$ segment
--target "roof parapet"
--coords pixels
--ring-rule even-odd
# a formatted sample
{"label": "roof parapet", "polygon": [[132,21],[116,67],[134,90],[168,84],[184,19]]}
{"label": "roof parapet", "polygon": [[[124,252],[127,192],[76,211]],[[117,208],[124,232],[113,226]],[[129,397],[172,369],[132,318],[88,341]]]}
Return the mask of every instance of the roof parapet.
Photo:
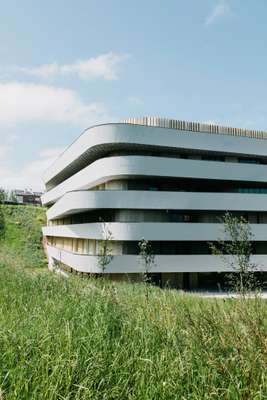
{"label": "roof parapet", "polygon": [[163,118],[153,117],[140,117],[138,118],[130,118],[122,120],[122,123],[149,126],[165,128],[194,132],[198,133],[199,132],[214,134],[230,135],[235,136],[242,136],[251,138],[262,139],[267,139],[267,131],[249,130],[241,128],[236,128],[195,122],[190,122],[186,121]]}

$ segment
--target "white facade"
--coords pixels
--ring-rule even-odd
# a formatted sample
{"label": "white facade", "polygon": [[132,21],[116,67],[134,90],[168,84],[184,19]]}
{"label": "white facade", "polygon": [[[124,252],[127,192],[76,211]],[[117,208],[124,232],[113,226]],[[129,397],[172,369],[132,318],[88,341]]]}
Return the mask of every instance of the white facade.
{"label": "white facade", "polygon": [[47,249],[51,266],[56,262],[78,272],[101,273],[97,263],[99,242],[103,237],[103,220],[107,223],[112,234],[113,259],[105,272],[111,274],[139,274],[141,269],[138,259],[138,242],[143,238],[149,240],[156,255],[156,263],[152,272],[159,274],[227,272],[227,268],[217,256],[211,256],[207,242],[215,241],[222,236],[222,227],[218,219],[227,211],[245,216],[251,224],[254,243],[254,258],[262,271],[267,271],[267,137],[265,133],[175,121],[146,118],[129,122],[100,125],[87,129],[55,162],[46,172],[44,178],[47,190],[42,199],[43,204],[49,207],[47,213],[48,225],[42,229],[48,244]]}

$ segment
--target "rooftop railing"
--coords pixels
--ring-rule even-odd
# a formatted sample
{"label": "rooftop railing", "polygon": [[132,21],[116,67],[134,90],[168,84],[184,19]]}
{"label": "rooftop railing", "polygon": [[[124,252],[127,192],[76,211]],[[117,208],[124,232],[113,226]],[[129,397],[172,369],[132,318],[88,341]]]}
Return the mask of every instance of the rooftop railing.
{"label": "rooftop railing", "polygon": [[139,118],[129,118],[122,121],[122,123],[141,125],[157,127],[173,129],[194,132],[198,133],[199,132],[214,134],[218,134],[236,136],[241,136],[258,139],[267,139],[267,131],[249,130],[241,128],[237,128],[221,126],[212,124],[208,124],[195,122],[191,122],[164,118],[152,117],[141,117]]}

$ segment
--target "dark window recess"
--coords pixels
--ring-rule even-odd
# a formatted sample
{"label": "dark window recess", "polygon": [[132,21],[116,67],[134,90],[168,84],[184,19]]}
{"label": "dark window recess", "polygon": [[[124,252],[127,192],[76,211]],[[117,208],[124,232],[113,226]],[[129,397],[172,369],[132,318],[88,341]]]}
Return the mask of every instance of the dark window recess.
{"label": "dark window recess", "polygon": [[[136,210],[126,209],[121,214],[120,210],[104,209],[96,210],[72,215],[63,219],[55,220],[55,226],[59,221],[59,225],[70,224],[80,224],[85,223],[106,221],[107,222],[119,222],[123,223],[138,222],[159,222],[166,223],[170,222],[177,223],[220,223],[225,213],[224,211],[203,211],[197,210],[193,211],[177,210]],[[231,212],[233,216],[239,217],[243,216],[250,224],[267,224],[267,212]]]}
{"label": "dark window recess", "polygon": [[239,163],[256,164],[260,164],[260,160],[258,159],[241,158],[240,158],[238,160]]}
{"label": "dark window recess", "polygon": [[[151,246],[154,254],[163,255],[207,255],[211,254],[210,247],[208,242],[194,241],[186,241],[182,242],[172,241],[150,241]],[[139,254],[138,241],[128,241],[123,243],[123,254],[130,254],[135,255]],[[252,254],[267,254],[267,242],[252,242]]]}
{"label": "dark window recess", "polygon": [[223,156],[207,155],[202,155],[201,158],[202,160],[213,161],[218,161],[222,162],[225,161],[225,157]]}
{"label": "dark window recess", "polygon": [[179,179],[163,178],[159,179],[155,178],[147,179],[146,180],[139,178],[141,179],[129,179],[127,183],[128,185],[128,190],[137,190],[144,191],[148,190],[169,191],[178,192],[176,191],[195,192],[206,192],[237,193],[235,192],[244,193],[258,193],[267,194],[267,184],[263,183],[259,184],[258,182],[238,182],[209,180],[203,179],[204,180],[196,179]]}

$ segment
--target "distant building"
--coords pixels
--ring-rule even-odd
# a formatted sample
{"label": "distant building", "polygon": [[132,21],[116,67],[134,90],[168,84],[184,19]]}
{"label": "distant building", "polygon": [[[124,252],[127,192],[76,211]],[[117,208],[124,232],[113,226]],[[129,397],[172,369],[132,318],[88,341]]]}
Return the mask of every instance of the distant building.
{"label": "distant building", "polygon": [[31,205],[41,206],[41,197],[43,193],[41,192],[34,192],[30,190],[24,189],[26,190],[14,190],[12,193],[12,200],[20,204]]}
{"label": "distant building", "polygon": [[139,279],[141,267],[138,258],[138,242],[143,238],[149,241],[155,255],[155,264],[151,270],[153,280],[163,283],[170,282],[172,286],[184,288],[206,287],[219,284],[223,273],[230,271],[219,257],[211,254],[209,242],[216,241],[221,235],[222,225],[219,219],[228,211],[237,216],[243,216],[250,222],[253,235],[253,260],[263,271],[267,272],[267,133],[263,132],[158,118],[129,119],[123,123],[114,123],[95,126],[86,130],[53,164],[45,174],[46,193],[42,197],[43,204],[47,206],[48,225],[42,229],[46,238],[50,266],[57,265],[64,269],[85,273],[101,273],[98,263],[99,247],[103,238],[102,220],[108,223],[112,234],[111,244],[114,257],[104,272],[116,279]]}

